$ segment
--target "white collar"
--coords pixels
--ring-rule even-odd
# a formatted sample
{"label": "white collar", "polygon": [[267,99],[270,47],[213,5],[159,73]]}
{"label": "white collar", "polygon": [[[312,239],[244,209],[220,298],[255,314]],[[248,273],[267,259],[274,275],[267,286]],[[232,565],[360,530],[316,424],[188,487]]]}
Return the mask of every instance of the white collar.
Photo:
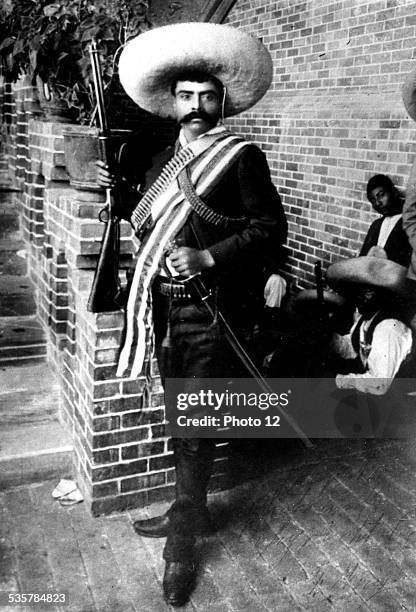
{"label": "white collar", "polygon": [[401,217],[402,219],[402,213],[397,213],[399,214],[389,216],[385,216],[383,217],[383,221],[389,220],[390,223],[393,224],[399,220]]}
{"label": "white collar", "polygon": [[[204,137],[208,135],[214,135],[226,131],[226,128],[222,125],[218,125],[206,132],[198,136],[197,139],[203,138]],[[189,144],[185,136],[182,128],[180,131],[178,138],[181,147],[185,147]]]}

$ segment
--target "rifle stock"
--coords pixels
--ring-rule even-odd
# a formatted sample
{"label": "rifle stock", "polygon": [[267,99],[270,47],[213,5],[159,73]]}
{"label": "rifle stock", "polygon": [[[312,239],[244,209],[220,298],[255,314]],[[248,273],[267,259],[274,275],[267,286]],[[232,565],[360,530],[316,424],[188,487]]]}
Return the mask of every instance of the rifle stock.
{"label": "rifle stock", "polygon": [[[112,190],[106,189],[106,205],[99,215],[99,219],[103,222],[103,212],[106,212],[107,217],[100,249],[99,257],[87,305],[87,310],[94,313],[105,312],[121,309],[116,300],[120,290],[120,284],[118,275],[120,240],[120,233],[119,220],[113,213],[114,204]],[[99,55],[95,41],[90,45],[90,53],[99,123],[100,134],[99,138],[102,159],[109,165],[112,161],[110,142],[110,135],[104,101],[104,93]]]}
{"label": "rifle stock", "polygon": [[317,341],[315,351],[315,368],[317,364],[319,376],[323,376],[327,369],[329,345],[329,327],[330,319],[328,309],[325,301],[324,288],[324,284],[321,261],[317,261],[314,266],[315,277],[319,320],[318,319],[317,331]]}
{"label": "rifle stock", "polygon": [[120,290],[118,274],[119,251],[120,239],[120,229],[118,220],[113,216],[106,221],[96,269],[90,293],[87,304],[87,310],[94,313],[106,312],[121,309],[116,300]]}
{"label": "rifle stock", "polygon": [[322,266],[320,261],[316,261],[314,265],[315,281],[316,284],[317,300],[320,308],[323,309],[325,305],[323,285]]}
{"label": "rifle stock", "polygon": [[322,269],[321,261],[317,261],[314,265],[315,278],[317,299],[319,318],[319,322],[321,326],[325,327],[328,322],[328,313],[327,306],[325,301],[324,292],[324,285]]}

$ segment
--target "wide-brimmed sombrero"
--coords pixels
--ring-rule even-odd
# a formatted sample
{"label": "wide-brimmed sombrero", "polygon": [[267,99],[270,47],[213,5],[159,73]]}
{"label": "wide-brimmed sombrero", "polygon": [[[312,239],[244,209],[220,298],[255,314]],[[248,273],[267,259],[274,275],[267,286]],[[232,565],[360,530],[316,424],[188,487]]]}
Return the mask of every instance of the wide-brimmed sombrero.
{"label": "wide-brimmed sombrero", "polygon": [[[294,307],[299,310],[303,308],[308,309],[316,303],[319,307],[317,289],[304,289],[297,294],[294,298]],[[343,307],[347,304],[346,299],[337,293],[325,290],[323,293],[322,298],[325,305],[330,309],[335,309]]]}
{"label": "wide-brimmed sombrero", "polygon": [[259,40],[242,31],[232,27],[218,24],[193,22],[169,25],[147,31],[128,42],[121,54],[119,64],[119,75],[121,83],[127,94],[142,108],[150,112],[163,117],[173,116],[171,86],[174,79],[185,71],[202,71],[212,75],[221,81],[226,88],[225,116],[235,115],[253,106],[266,92],[272,80],[272,62],[269,52]]}
{"label": "wide-brimmed sombrero", "polygon": [[416,122],[416,69],[413,69],[406,78],[402,88],[402,97],[404,105],[410,117]]}
{"label": "wide-brimmed sombrero", "polygon": [[342,292],[343,289],[351,288],[354,285],[364,285],[376,288],[384,289],[397,294],[405,294],[408,289],[407,278],[407,268],[387,259],[369,256],[362,256],[341,261],[333,264],[328,267],[326,277],[328,285]]}

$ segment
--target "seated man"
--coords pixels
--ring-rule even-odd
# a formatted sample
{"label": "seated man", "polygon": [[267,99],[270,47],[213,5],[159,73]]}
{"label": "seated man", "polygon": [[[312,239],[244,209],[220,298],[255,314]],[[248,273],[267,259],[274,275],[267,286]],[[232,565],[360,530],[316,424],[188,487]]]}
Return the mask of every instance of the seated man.
{"label": "seated man", "polygon": [[391,260],[403,266],[409,266],[411,254],[411,248],[407,235],[403,229],[402,220],[403,199],[391,180],[388,176],[379,174],[370,178],[367,184],[367,197],[376,212],[382,216],[371,224],[360,252],[360,256],[373,255]]}
{"label": "seated man", "polygon": [[335,381],[339,389],[352,389],[374,395],[385,395],[390,388],[395,377],[403,373],[403,367],[410,357],[412,346],[412,333],[401,314],[400,298],[405,296],[407,289],[406,278],[407,268],[390,261],[373,257],[358,257],[333,264],[328,268],[327,275],[328,284],[343,293],[348,293],[355,301],[359,314],[347,335],[334,334],[332,341],[332,349],[340,358],[338,372],[342,369],[345,373],[337,373]]}

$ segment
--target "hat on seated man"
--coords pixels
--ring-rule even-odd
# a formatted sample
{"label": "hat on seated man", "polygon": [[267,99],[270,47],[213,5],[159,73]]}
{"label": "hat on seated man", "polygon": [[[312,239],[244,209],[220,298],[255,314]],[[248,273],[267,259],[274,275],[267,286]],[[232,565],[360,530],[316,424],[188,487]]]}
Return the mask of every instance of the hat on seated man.
{"label": "hat on seated man", "polygon": [[355,389],[362,392],[377,395],[385,395],[390,388],[394,379],[410,356],[412,347],[412,332],[405,319],[403,308],[409,289],[407,277],[407,268],[387,259],[370,256],[364,256],[341,261],[331,265],[327,271],[327,281],[330,286],[354,301],[357,306],[358,316],[347,335],[334,334],[332,348],[337,354],[351,365],[351,371],[344,374],[337,374],[335,381],[339,388]]}

